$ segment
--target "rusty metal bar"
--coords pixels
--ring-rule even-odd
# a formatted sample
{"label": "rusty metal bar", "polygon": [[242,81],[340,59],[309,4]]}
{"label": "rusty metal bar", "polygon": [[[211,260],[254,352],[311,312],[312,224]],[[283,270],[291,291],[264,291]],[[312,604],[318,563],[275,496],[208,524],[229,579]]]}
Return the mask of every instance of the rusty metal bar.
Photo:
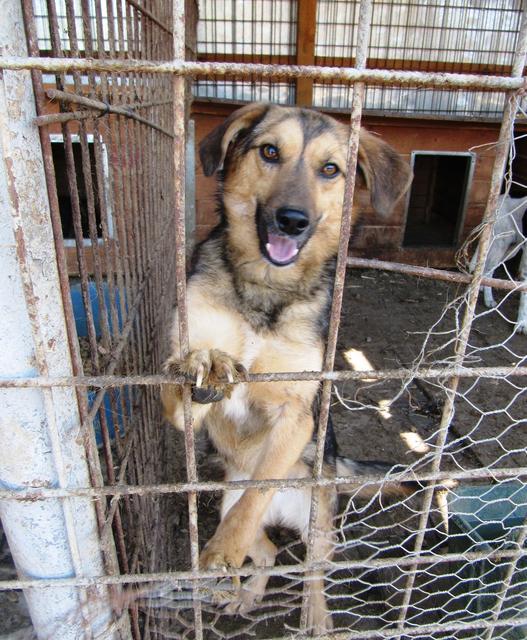
{"label": "rusty metal bar", "polygon": [[[473,322],[487,254],[492,238],[492,232],[496,218],[495,213],[511,141],[513,140],[514,121],[517,109],[517,93],[511,91],[506,98],[504,112],[491,179],[491,184],[479,242],[478,257],[472,280],[468,288],[465,311],[455,346],[455,365],[462,367]],[[454,411],[455,400],[460,377],[454,376],[445,389],[446,397],[434,450],[432,465],[432,471],[439,472]],[[413,550],[413,557],[418,558],[422,553],[425,534],[436,483],[432,482],[425,491],[418,530]],[[522,76],[527,53],[527,10],[523,9],[522,24],[516,48],[512,74],[518,78]],[[397,625],[398,632],[395,637],[400,640],[405,624],[417,573],[416,566],[410,569],[407,575],[404,598],[401,607]]]}
{"label": "rusty metal bar", "polygon": [[[474,378],[479,377],[494,378],[519,377],[527,375],[527,367],[522,366],[484,367],[430,367],[410,369],[406,368],[356,371],[339,370],[331,371],[260,373],[247,374],[247,382],[270,382],[328,380],[332,381],[369,380],[446,379],[457,376],[463,378]],[[80,387],[95,387],[101,389],[131,385],[154,386],[168,384],[184,384],[188,382],[183,376],[169,376],[162,374],[149,374],[145,375],[118,376],[114,375],[58,377],[38,376],[32,378],[0,378],[0,388],[53,387],[75,386]]]}
{"label": "rusty metal bar", "polygon": [[478,468],[465,471],[433,472],[417,472],[411,469],[403,472],[396,472],[390,477],[375,475],[347,476],[340,478],[317,478],[309,477],[296,479],[227,481],[200,481],[181,483],[170,483],[147,485],[131,485],[119,484],[71,489],[45,488],[39,487],[16,490],[0,490],[0,499],[24,501],[32,501],[72,497],[97,497],[163,494],[198,492],[213,492],[226,490],[254,488],[259,489],[280,489],[287,488],[324,487],[339,485],[376,485],[380,486],[387,482],[407,482],[418,481],[422,483],[436,482],[440,485],[453,481],[491,479],[492,481],[505,480],[527,476],[527,467],[519,467],[514,469],[506,468],[486,469]]}
{"label": "rusty metal bar", "polygon": [[[94,117],[93,111],[84,110],[82,111],[76,111],[61,113],[39,115],[35,119],[35,124],[40,127],[56,123],[62,123],[74,120],[93,119]],[[172,104],[172,101],[164,100],[157,100],[143,103],[132,103],[125,106],[121,104],[112,106],[112,108],[134,109],[143,109]],[[172,137],[172,134],[163,128],[163,132]],[[151,122],[147,120],[144,124],[148,124]],[[72,95],[70,92],[68,95]]]}
{"label": "rusty metal bar", "polygon": [[479,89],[500,92],[524,90],[527,81],[520,77],[485,76],[472,74],[434,73],[386,70],[287,65],[277,65],[190,61],[176,60],[169,62],[160,62],[130,59],[125,60],[70,58],[36,58],[7,56],[0,59],[0,69],[9,69],[13,70],[34,69],[50,72],[66,72],[75,70],[81,72],[127,72],[161,74],[165,73],[186,76],[236,76],[242,78],[311,78],[315,80],[335,80],[345,84],[363,82],[369,85],[382,85],[414,87],[431,87],[449,89]]}
{"label": "rusty metal bar", "polygon": [[137,121],[150,127],[171,138],[173,137],[173,133],[168,131],[147,119],[143,118],[132,111],[129,107],[115,106],[108,103],[97,100],[86,98],[85,96],[76,94],[69,92],[51,89],[46,92],[50,100],[58,100],[69,103],[79,104],[103,112],[102,115],[109,113],[126,117]]}
{"label": "rusty metal bar", "polygon": [[[175,590],[182,581],[185,587],[189,589],[188,581],[198,581],[209,578],[225,578],[225,576],[272,575],[284,576],[305,573],[304,563],[290,565],[276,565],[272,567],[256,567],[252,565],[246,565],[240,568],[232,568],[226,573],[220,569],[213,570],[164,572],[135,574],[122,574],[118,576],[102,576],[98,578],[83,577],[79,578],[59,578],[52,580],[8,580],[0,581],[0,592],[15,589],[42,589],[72,586],[88,588],[95,585],[132,584],[143,584],[158,583],[173,584]],[[392,558],[370,559],[354,561],[319,561],[313,563],[313,569],[327,572],[358,569],[381,569],[393,567],[403,568],[412,564],[417,559],[410,556]],[[499,561],[515,557],[517,550],[504,549],[488,552],[449,553],[442,555],[426,555],[418,557],[418,565],[425,566],[454,562],[491,561]],[[527,550],[522,550],[522,557],[527,557]],[[417,631],[421,630],[422,626],[411,626]],[[512,620],[508,619],[505,623],[510,624]],[[206,592],[206,587],[201,588]],[[396,633],[392,628],[391,633]]]}
{"label": "rusty metal bar", "polygon": [[[354,257],[348,257],[347,262],[348,266],[352,268],[374,269],[378,270],[389,271],[406,275],[442,281],[469,284],[473,279],[473,275],[446,270],[404,264],[373,259],[366,259]],[[527,291],[527,283],[524,282],[495,278],[481,277],[481,286],[487,286],[498,289],[520,291]]]}
{"label": "rusty metal bar", "polygon": [[[180,354],[181,359],[185,358],[189,351],[189,340],[186,277],[185,196],[186,111],[185,96],[185,77],[180,75],[173,78],[174,171],[175,244],[176,258],[176,292]],[[187,479],[192,482],[197,480],[194,432],[191,402],[191,384],[185,384],[182,389],[186,467]],[[185,0],[173,0],[173,54],[175,63],[185,60]],[[191,566],[194,571],[199,569],[199,544],[197,498],[197,492],[188,492],[189,530]],[[197,594],[193,593],[193,603],[195,634],[196,640],[203,638],[203,624],[201,608]]]}
{"label": "rusty metal bar", "polygon": [[[348,246],[353,224],[353,200],[358,158],[360,129],[365,85],[360,82],[353,86],[352,108],[350,116],[350,130],[346,166],[347,167],[337,259],[327,341],[323,365],[324,370],[332,371],[334,367],[346,273]],[[313,476],[318,479],[322,476],[323,461],[332,385],[331,380],[325,380],[322,384],[319,421],[315,428],[317,432],[317,441],[313,469]],[[365,69],[366,63],[371,22],[373,7],[372,0],[360,0],[356,63],[357,69]],[[308,567],[312,564],[317,527],[319,491],[314,488],[311,497],[309,528],[306,552],[306,563]],[[302,632],[307,629],[310,601],[309,587],[307,582],[304,586],[300,626]]]}

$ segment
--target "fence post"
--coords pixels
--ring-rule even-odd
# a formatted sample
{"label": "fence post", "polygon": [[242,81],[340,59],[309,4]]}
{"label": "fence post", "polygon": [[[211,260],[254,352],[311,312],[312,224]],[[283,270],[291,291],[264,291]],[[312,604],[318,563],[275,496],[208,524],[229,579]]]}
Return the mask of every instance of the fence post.
{"label": "fence post", "polygon": [[[48,375],[72,375],[49,210],[49,204],[38,132],[34,119],[36,115],[31,80],[28,72],[4,71],[0,83],[0,351],[0,377]],[[3,389],[0,393],[0,486],[14,490],[39,487],[75,488],[90,486],[90,479],[74,388]],[[26,502],[7,500],[0,503],[0,516],[20,578],[96,577],[105,574],[95,512],[90,499],[65,498]],[[115,637],[110,628],[112,614],[106,586],[86,588],[67,587],[26,590],[25,594],[38,638],[91,638],[105,631],[108,638]],[[20,3],[1,1],[0,39],[3,55],[27,55]]]}

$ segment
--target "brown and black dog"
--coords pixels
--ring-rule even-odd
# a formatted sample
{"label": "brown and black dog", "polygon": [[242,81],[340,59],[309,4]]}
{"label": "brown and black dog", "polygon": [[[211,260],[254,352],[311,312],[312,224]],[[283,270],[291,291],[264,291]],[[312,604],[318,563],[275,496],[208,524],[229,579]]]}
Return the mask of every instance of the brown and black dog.
{"label": "brown and black dog", "polygon": [[[193,383],[193,416],[196,429],[205,423],[209,436],[225,464],[227,480],[300,478],[310,476],[314,445],[312,440],[319,382],[243,383],[244,373],[303,371],[321,371],[342,212],[349,128],[329,117],[310,110],[257,103],[240,108],[203,140],[199,151],[206,176],[219,172],[221,222],[196,250],[193,270],[188,281],[190,352],[183,360],[180,356],[177,316],[172,330],[171,353],[164,367],[167,373],[184,373]],[[311,493],[309,489],[266,490],[247,489],[226,492],[223,497],[221,522],[200,556],[202,568],[240,567],[248,556],[258,566],[274,565],[276,549],[265,533],[265,526],[279,523],[297,529],[305,542],[308,529]],[[389,212],[411,183],[411,169],[388,144],[361,129],[357,176],[359,187],[368,189],[372,205],[378,212]],[[332,526],[337,488],[325,489],[320,498],[315,547],[316,560],[330,558],[333,545]],[[324,597],[322,575],[310,581],[309,625],[315,634],[333,628]],[[334,433],[329,428],[324,472],[334,477],[375,472],[376,468],[336,456]],[[229,612],[248,610],[264,595],[267,577],[255,575],[244,583]],[[183,428],[181,389],[176,386],[163,386],[162,397],[166,417],[179,428]]]}

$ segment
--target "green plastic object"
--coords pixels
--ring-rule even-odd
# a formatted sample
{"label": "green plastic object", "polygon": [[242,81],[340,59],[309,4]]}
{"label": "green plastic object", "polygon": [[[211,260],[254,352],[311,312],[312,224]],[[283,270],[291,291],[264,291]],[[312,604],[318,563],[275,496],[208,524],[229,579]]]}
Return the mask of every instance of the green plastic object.
{"label": "green plastic object", "polygon": [[[473,552],[489,553],[496,550],[513,549],[517,548],[516,542],[527,519],[527,486],[515,480],[492,485],[459,486],[449,495],[449,550],[454,553]],[[503,587],[505,576],[511,560],[468,560],[458,568],[456,589],[458,602],[463,602],[463,608],[469,615],[491,619],[492,613]],[[527,557],[520,557],[499,616],[501,621],[527,617]],[[508,640],[527,640],[527,625],[514,626],[498,626],[495,636]]]}

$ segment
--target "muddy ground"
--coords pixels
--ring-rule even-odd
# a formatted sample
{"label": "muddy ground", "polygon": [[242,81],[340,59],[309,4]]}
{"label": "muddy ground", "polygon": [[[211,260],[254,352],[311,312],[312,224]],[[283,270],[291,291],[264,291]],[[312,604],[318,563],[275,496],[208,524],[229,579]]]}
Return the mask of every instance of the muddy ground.
{"label": "muddy ground", "polygon": [[[461,297],[465,289],[460,286],[379,271],[354,269],[348,273],[335,368],[356,368],[393,369],[412,366],[418,358],[424,365],[451,361],[454,347],[454,329],[461,321],[464,309]],[[445,396],[443,383],[415,381],[405,384],[393,381],[338,383],[332,402],[332,413],[341,454],[360,460],[384,460],[420,469],[430,468]],[[441,466],[442,470],[527,467],[525,378],[498,379],[462,380],[459,386],[454,416]],[[375,628],[381,618],[387,622],[393,617],[400,595],[394,585],[402,585],[400,575],[390,572],[374,576],[362,569],[358,574],[334,573],[332,591],[340,613],[335,616],[337,628]],[[526,365],[527,337],[513,332],[519,295],[496,293],[496,299],[503,300],[496,311],[488,312],[479,302],[478,315],[469,339],[468,353],[470,366],[505,366]],[[412,545],[416,509],[411,506],[379,509],[378,505],[358,517],[350,512],[342,525],[343,540],[353,538],[353,544],[341,544],[337,557],[341,560],[384,555],[390,546],[400,549]],[[299,587],[284,579],[273,579],[267,606],[241,624],[212,610],[206,614],[206,637],[270,637],[283,634],[289,623],[294,627],[298,621]],[[169,498],[165,504],[171,515],[174,536],[178,540],[169,569],[183,570],[189,567],[186,503],[183,498]],[[0,637],[27,625],[24,602],[17,594],[0,593]],[[199,497],[200,536],[203,542],[212,535],[217,522],[218,495],[209,494]],[[273,533],[276,542],[287,548],[280,556],[280,562],[289,564],[302,555],[302,550],[287,531]],[[219,478],[221,472],[208,463],[206,443],[199,441],[199,474],[201,478]],[[174,452],[174,479],[183,479],[181,438],[170,430],[170,444]],[[1,578],[11,577],[13,570],[5,544],[0,561]],[[192,632],[175,622],[168,637],[192,637]],[[438,549],[445,543],[432,534],[424,544]],[[181,621],[193,619],[189,611],[172,611]],[[381,546],[373,537],[372,530],[384,532]],[[349,592],[351,583],[362,585],[362,591]]]}

